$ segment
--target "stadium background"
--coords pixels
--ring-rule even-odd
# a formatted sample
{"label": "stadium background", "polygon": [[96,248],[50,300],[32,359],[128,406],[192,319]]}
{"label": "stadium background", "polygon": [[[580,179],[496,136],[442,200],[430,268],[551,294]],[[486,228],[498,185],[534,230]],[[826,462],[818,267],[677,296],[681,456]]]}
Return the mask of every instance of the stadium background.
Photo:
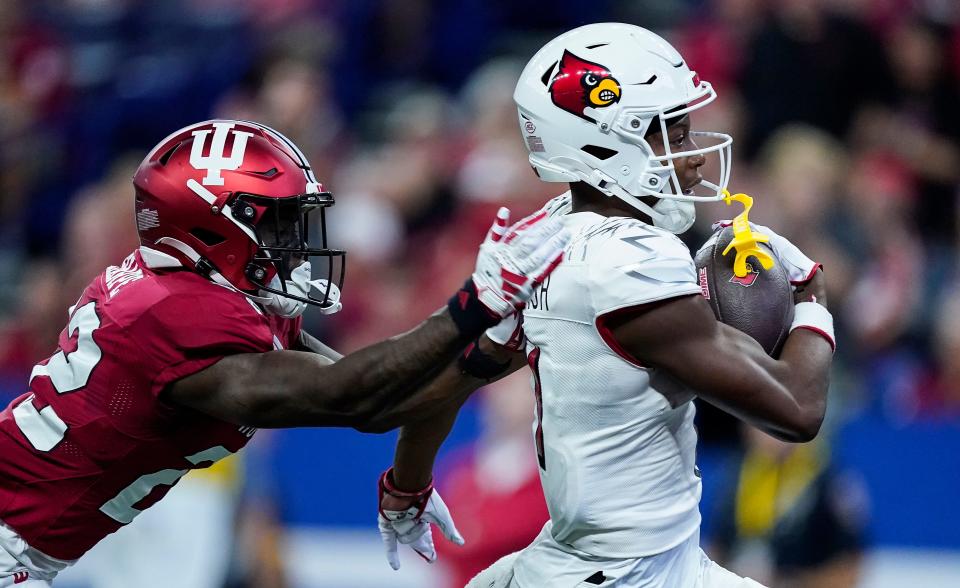
{"label": "stadium background", "polygon": [[[435,309],[468,271],[488,219],[500,203],[526,214],[561,188],[538,182],[526,164],[510,95],[520,68],[541,44],[562,31],[587,22],[624,21],[654,29],[668,37],[721,98],[693,119],[695,129],[729,131],[735,136],[732,188],[756,196],[755,219],[770,224],[825,264],[839,337],[828,420],[808,467],[829,469],[839,481],[828,500],[854,538],[843,566],[857,571],[859,586],[960,586],[960,295],[957,242],[960,169],[960,7],[954,0],[552,0],[167,0],[3,0],[0,11],[0,392],[8,399],[22,392],[32,364],[52,353],[68,307],[89,279],[136,247],[130,177],[146,150],[174,129],[210,117],[253,118],[283,131],[301,146],[339,202],[330,216],[331,242],[349,250],[344,311],[331,319],[308,313],[308,328],[344,352],[407,329]],[[215,543],[232,586],[450,586],[453,572],[426,566],[405,552],[402,572],[393,573],[382,558],[375,526],[375,479],[390,461],[395,435],[367,436],[348,430],[261,431],[243,459],[211,482],[201,476],[183,485],[209,485],[226,541]],[[522,546],[544,519],[531,483],[532,449],[525,438],[532,402],[521,376],[469,402],[444,450],[438,475],[462,532],[478,545],[467,558],[491,557],[501,537]],[[725,490],[744,449],[744,436],[729,418],[705,408],[700,419],[705,544],[720,534]],[[702,209],[688,244],[696,247],[709,231],[709,221],[730,215],[719,205]],[[174,538],[156,542],[155,559],[177,565]],[[62,586],[88,586],[98,572],[82,564]],[[197,500],[162,517],[198,523]]]}

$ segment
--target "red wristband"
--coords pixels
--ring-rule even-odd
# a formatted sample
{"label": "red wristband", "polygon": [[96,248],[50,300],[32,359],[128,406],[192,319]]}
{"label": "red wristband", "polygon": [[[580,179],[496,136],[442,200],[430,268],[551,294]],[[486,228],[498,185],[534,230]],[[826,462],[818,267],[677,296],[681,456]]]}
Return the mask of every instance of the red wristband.
{"label": "red wristband", "polygon": [[392,466],[381,475],[381,483],[385,492],[390,495],[399,498],[411,498],[416,499],[424,497],[433,491],[434,487],[432,479],[426,487],[418,491],[412,492],[408,492],[397,489],[392,478],[394,469]]}
{"label": "red wristband", "polygon": [[[381,494],[386,494],[396,498],[405,499],[410,500],[410,506],[416,506],[418,511],[414,518],[420,517],[425,509],[430,496],[435,488],[432,479],[426,487],[418,491],[412,492],[408,492],[397,489],[392,478],[393,472],[393,466],[381,474],[379,481],[379,487]],[[382,515],[383,508],[379,507]]]}

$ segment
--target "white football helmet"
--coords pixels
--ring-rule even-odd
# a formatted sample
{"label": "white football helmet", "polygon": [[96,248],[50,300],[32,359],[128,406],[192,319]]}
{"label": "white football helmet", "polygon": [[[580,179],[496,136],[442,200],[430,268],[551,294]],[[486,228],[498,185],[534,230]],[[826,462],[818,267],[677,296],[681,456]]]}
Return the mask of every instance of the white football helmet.
{"label": "white football helmet", "polygon": [[[667,136],[667,118],[678,118],[711,103],[717,96],[712,86],[689,68],[677,51],[661,37],[639,26],[617,23],[600,23],[578,27],[550,41],[526,64],[514,93],[522,133],[530,153],[529,160],[541,180],[552,182],[585,182],[608,195],[618,197],[651,217],[653,224],[678,234],[691,227],[695,214],[694,203],[721,200],[729,179],[732,137],[714,132],[692,132],[691,138],[709,145],[686,151],[672,151]],[[683,192],[674,165],[675,159],[716,153],[719,158],[719,177],[712,181],[703,180],[696,191]],[[651,124],[658,124],[662,133],[664,155],[657,155],[645,137]],[[661,199],[651,207],[638,198],[650,195]]]}

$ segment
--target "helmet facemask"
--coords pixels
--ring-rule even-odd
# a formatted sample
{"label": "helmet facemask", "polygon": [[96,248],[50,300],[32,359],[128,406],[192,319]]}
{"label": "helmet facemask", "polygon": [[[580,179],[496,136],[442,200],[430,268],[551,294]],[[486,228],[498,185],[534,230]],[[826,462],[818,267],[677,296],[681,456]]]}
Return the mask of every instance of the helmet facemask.
{"label": "helmet facemask", "polygon": [[[721,200],[730,177],[732,137],[724,133],[688,131],[688,135],[696,145],[695,149],[675,150],[670,142],[670,128],[684,117],[713,101],[717,96],[708,82],[700,82],[700,90],[693,103],[669,104],[651,108],[615,107],[596,121],[600,129],[606,128],[631,147],[621,148],[621,156],[604,162],[581,179],[606,194],[617,197],[650,217],[654,225],[676,234],[683,233],[693,225],[696,215],[695,204]],[[691,157],[706,156],[717,154],[719,164],[716,178],[712,181],[705,178],[685,191],[676,164],[680,160]],[[631,170],[640,167],[640,173],[629,173],[626,179],[610,180],[624,177],[623,170]],[[655,149],[650,140],[652,135],[660,135]],[[642,200],[648,197],[658,198],[657,202],[649,203]]]}
{"label": "helmet facemask", "polygon": [[[689,136],[698,145],[695,149],[674,151],[669,140],[669,127],[684,117],[714,101],[717,96],[711,85],[705,81],[699,83],[700,91],[690,103],[669,104],[651,108],[623,107],[611,113],[612,123],[600,122],[601,128],[603,124],[610,124],[610,129],[622,139],[641,148],[649,156],[646,166],[636,181],[621,186],[626,193],[632,196],[648,196],[694,202],[709,202],[721,200],[730,178],[732,136],[717,132],[690,131]],[[716,153],[719,159],[718,177],[711,181],[705,178],[688,192],[683,192],[675,165],[676,160],[696,156],[708,156]],[[659,133],[661,143],[655,148],[648,140],[652,133]]]}
{"label": "helmet facemask", "polygon": [[[247,279],[258,288],[262,303],[281,316],[297,316],[309,305],[318,306],[325,315],[336,312],[341,308],[340,293],[345,274],[345,251],[327,248],[325,209],[335,203],[330,192],[316,192],[281,198],[273,198],[244,193],[238,194],[232,206],[234,218],[251,229],[259,246],[245,272]],[[320,213],[320,248],[309,246],[310,214],[313,210]],[[323,257],[326,261],[325,278],[311,280],[311,257]]]}

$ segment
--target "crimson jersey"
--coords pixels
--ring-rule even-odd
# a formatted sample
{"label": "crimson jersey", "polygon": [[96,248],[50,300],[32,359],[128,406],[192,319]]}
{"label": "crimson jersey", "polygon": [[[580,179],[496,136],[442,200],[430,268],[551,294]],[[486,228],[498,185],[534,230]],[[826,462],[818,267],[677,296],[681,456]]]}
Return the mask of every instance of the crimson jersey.
{"label": "crimson jersey", "polygon": [[227,355],[289,347],[299,335],[300,321],[266,315],[242,294],[217,285],[190,271],[153,272],[135,252],[120,265],[110,267],[90,284],[70,312],[69,325],[60,335],[58,352],[34,368],[27,393],[16,399],[0,415],[0,520],[18,533],[31,547],[57,559],[75,560],[107,535],[119,529],[158,500],[190,469],[206,467],[243,447],[254,431],[166,402],[158,396],[171,383],[214,364]]}

